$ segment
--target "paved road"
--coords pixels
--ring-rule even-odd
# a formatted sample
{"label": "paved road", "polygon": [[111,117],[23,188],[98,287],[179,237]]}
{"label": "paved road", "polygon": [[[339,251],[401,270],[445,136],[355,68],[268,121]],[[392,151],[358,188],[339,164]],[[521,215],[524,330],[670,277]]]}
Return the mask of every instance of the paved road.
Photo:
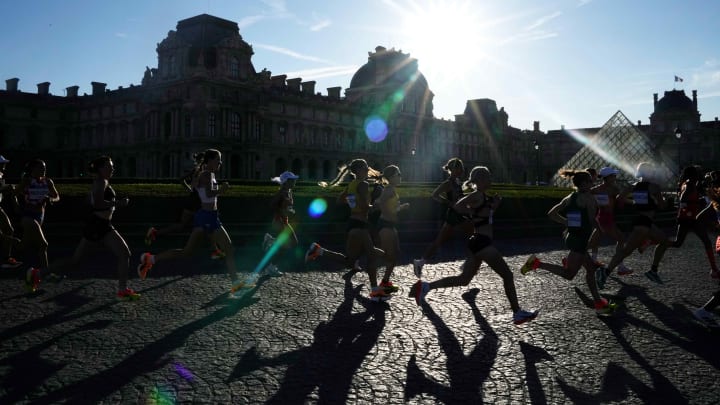
{"label": "paved road", "polygon": [[[226,298],[228,284],[222,265],[204,258],[157,266],[147,281],[131,280],[131,285],[143,294],[139,302],[117,302],[113,296],[116,284],[103,252],[58,285],[47,284],[38,295],[25,294],[17,272],[6,271],[0,279],[0,403],[297,403],[600,403],[717,403],[720,397],[718,336],[693,321],[689,310],[704,303],[718,286],[707,278],[708,264],[698,242],[690,236],[683,249],[669,252],[661,269],[665,285],[654,285],[639,273],[622,278],[611,277],[603,294],[623,303],[620,312],[608,320],[595,317],[582,275],[570,282],[542,272],[514,278],[522,306],[542,309],[535,322],[514,327],[499,277],[484,266],[469,287],[432,291],[421,309],[406,295],[415,278],[409,265],[398,267],[394,280],[402,287],[398,296],[385,305],[367,301],[367,276],[359,273],[350,278],[320,261],[306,270],[287,271],[282,277],[261,279],[257,288],[238,301]],[[541,251],[541,259],[559,261],[564,253],[556,240],[526,240],[502,244],[510,266],[518,269],[529,251]],[[460,262],[449,260],[426,266],[425,275],[430,280],[457,273]],[[632,256],[626,263],[637,270],[649,267],[650,253]],[[240,251],[240,262],[256,260],[248,251]],[[600,252],[608,258],[609,247]]]}

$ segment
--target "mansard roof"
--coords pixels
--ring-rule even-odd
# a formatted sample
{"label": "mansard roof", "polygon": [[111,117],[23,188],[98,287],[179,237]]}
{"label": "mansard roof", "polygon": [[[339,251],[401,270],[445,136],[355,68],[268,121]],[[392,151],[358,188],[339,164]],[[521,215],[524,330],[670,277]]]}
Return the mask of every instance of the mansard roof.
{"label": "mansard roof", "polygon": [[182,20],[178,22],[176,27],[177,35],[182,41],[190,45],[200,47],[207,47],[216,45],[226,38],[231,38],[239,36],[239,28],[236,22],[227,20],[206,14],[202,14],[197,16]]}
{"label": "mansard roof", "polygon": [[655,113],[670,112],[696,112],[696,109],[691,99],[685,95],[684,90],[673,90],[669,91],[665,91],[664,96],[657,103],[655,107]]}

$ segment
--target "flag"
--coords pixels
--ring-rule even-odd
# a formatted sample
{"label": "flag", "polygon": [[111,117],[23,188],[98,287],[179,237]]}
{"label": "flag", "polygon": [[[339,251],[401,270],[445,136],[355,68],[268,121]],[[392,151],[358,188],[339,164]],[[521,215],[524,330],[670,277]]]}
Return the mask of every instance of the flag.
{"label": "flag", "polygon": [[677,82],[683,82],[683,78],[680,77],[676,75],[674,77],[674,81]]}

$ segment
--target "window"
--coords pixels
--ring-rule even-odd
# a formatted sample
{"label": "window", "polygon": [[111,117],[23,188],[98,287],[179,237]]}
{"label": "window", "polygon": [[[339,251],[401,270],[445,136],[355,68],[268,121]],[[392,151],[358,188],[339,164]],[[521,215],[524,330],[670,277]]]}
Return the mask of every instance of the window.
{"label": "window", "polygon": [[207,133],[208,137],[215,137],[216,135],[215,128],[216,130],[216,115],[213,113],[209,113],[208,118],[208,124]]}
{"label": "window", "polygon": [[240,65],[239,60],[235,57],[231,57],[229,63],[229,74],[231,78],[235,79],[239,79],[240,77]]}
{"label": "window", "polygon": [[229,124],[229,128],[230,136],[232,137],[239,138],[241,134],[241,130],[240,124],[241,126],[240,116],[238,113],[232,112],[231,114],[230,112]]}
{"label": "window", "polygon": [[189,113],[184,116],[184,133],[185,137],[191,137],[192,135],[192,117]]}

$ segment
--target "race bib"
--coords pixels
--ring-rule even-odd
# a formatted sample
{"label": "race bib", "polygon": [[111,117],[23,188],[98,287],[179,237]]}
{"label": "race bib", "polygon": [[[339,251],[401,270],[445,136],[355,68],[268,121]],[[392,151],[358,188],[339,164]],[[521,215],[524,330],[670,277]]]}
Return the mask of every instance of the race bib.
{"label": "race bib", "polygon": [[644,191],[639,191],[641,192],[633,192],[633,199],[636,205],[637,204],[642,204],[644,205],[649,204],[649,196],[648,192]]}
{"label": "race bib", "polygon": [[595,197],[596,200],[598,205],[601,206],[608,206],[609,204],[609,195],[607,194],[596,194]]}
{"label": "race bib", "polygon": [[567,220],[567,226],[570,227],[574,228],[578,228],[582,226],[582,219],[581,212],[579,211],[569,211],[566,216]]}
{"label": "race bib", "polygon": [[357,205],[356,196],[353,194],[348,194],[346,197],[346,201],[350,208],[355,208]]}

